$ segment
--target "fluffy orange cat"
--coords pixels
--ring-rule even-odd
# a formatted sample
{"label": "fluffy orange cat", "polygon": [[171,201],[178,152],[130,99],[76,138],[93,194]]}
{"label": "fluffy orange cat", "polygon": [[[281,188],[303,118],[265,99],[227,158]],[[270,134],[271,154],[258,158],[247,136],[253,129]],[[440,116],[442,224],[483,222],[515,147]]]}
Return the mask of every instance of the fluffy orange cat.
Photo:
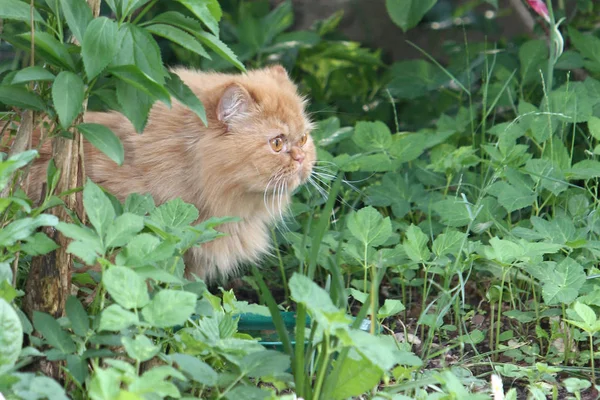
{"label": "fluffy orange cat", "polygon": [[[121,138],[125,151],[125,161],[120,167],[88,143],[85,143],[85,171],[89,177],[122,200],[132,193],[150,193],[158,204],[179,197],[199,208],[201,221],[213,216],[238,216],[242,221],[223,225],[219,229],[229,235],[190,250],[185,256],[186,274],[194,273],[207,280],[222,279],[232,274],[241,263],[257,261],[269,248],[269,227],[288,204],[290,192],[306,181],[310,175],[316,158],[314,145],[310,136],[311,125],[304,108],[304,101],[282,66],[273,66],[239,75],[201,72],[181,68],[174,70],[199,98],[206,108],[208,128],[191,110],[174,100],[171,109],[161,103],[156,103],[151,110],[148,123],[141,135],[136,133],[132,125],[122,114],[89,112],[85,116],[85,121],[106,125]],[[40,158],[31,171],[30,192],[35,201],[41,193],[50,147],[43,145]]]}

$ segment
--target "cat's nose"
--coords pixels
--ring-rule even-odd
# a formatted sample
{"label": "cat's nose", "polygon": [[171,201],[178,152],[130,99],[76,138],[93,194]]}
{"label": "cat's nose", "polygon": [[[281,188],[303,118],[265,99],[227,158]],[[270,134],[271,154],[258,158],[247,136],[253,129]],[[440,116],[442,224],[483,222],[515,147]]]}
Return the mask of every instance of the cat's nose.
{"label": "cat's nose", "polygon": [[302,164],[302,163],[305,158],[305,154],[301,149],[297,147],[293,147],[290,152],[291,157],[300,164]]}

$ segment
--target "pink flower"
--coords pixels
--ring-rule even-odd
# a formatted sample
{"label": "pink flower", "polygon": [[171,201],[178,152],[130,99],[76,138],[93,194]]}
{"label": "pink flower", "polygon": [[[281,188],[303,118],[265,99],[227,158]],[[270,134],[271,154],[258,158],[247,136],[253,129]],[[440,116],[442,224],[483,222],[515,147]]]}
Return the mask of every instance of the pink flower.
{"label": "pink flower", "polygon": [[544,1],[542,0],[527,0],[527,2],[532,9],[539,15],[543,17],[548,23],[550,22],[549,13],[546,5]]}

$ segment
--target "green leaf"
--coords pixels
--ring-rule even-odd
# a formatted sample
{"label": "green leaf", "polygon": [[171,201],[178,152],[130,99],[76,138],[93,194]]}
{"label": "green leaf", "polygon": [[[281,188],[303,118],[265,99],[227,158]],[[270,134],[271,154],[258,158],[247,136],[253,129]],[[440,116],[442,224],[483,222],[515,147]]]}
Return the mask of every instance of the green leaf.
{"label": "green leaf", "polygon": [[392,135],[387,126],[382,121],[369,122],[361,121],[356,124],[353,137],[353,141],[362,149],[368,151],[387,151],[392,143]]}
{"label": "green leaf", "polygon": [[573,165],[567,174],[569,179],[590,179],[600,177],[600,162],[595,160],[583,160]]}
{"label": "green leaf", "polygon": [[38,228],[44,226],[56,226],[58,223],[58,218],[52,215],[43,214],[33,218],[29,217],[15,220],[0,230],[0,246],[10,246],[17,242],[17,241],[26,239]]}
{"label": "green leaf", "polygon": [[334,400],[340,400],[357,397],[377,386],[383,376],[384,372],[381,368],[371,362],[363,356],[355,353],[350,355],[343,360],[343,364],[340,368],[340,373],[330,398]]}
{"label": "green leaf", "polygon": [[154,98],[126,82],[119,79],[116,83],[116,91],[118,103],[122,112],[132,123],[138,133],[142,133],[147,122],[150,110],[154,102]]}
{"label": "green leaf", "polygon": [[129,357],[141,362],[149,360],[153,357],[159,352],[160,346],[156,345],[145,335],[141,334],[136,336],[135,339],[128,337],[122,337],[121,340]]}
{"label": "green leaf", "polygon": [[86,337],[89,329],[89,319],[87,314],[81,302],[74,296],[69,296],[66,302],[65,308],[66,314],[69,319],[71,323],[71,327],[74,333],[81,337]]}
{"label": "green leaf", "polygon": [[581,288],[586,281],[586,275],[582,266],[571,258],[567,257],[557,265],[553,273],[547,275],[547,279],[543,282],[542,293],[543,299],[548,305],[563,304],[571,304],[577,297]]}
{"label": "green leaf", "polygon": [[34,311],[33,318],[33,323],[36,330],[41,333],[49,344],[60,351],[64,354],[69,354],[75,352],[76,348],[75,344],[69,335],[64,331],[53,317],[45,313]]}
{"label": "green leaf", "polygon": [[84,187],[83,194],[83,199],[84,207],[90,222],[94,227],[101,238],[104,236],[108,228],[113,222],[115,218],[115,211],[112,204],[100,187],[88,179]]}
{"label": "green leaf", "polygon": [[422,154],[428,146],[428,136],[418,133],[406,134],[398,134],[394,135],[391,147],[389,149],[389,153],[395,158],[397,162],[408,162],[417,159]]}
{"label": "green leaf", "polygon": [[[34,36],[34,41],[36,49],[36,56],[39,56],[52,64],[72,71],[76,70],[75,64],[66,44],[59,41],[51,34],[37,30]],[[16,36],[21,43],[26,43],[29,47],[31,43],[31,34],[28,32]]]}
{"label": "green leaf", "polygon": [[[31,13],[32,11],[29,4],[25,2],[18,0],[2,0],[0,3],[0,18],[5,19],[12,20],[16,20],[26,22],[29,24],[31,20]],[[33,18],[35,22],[44,22],[41,16],[34,6],[33,13]]]}
{"label": "green leaf", "polygon": [[208,126],[205,108],[203,104],[192,90],[174,73],[170,72],[166,83],[166,87],[170,94],[193,111],[200,119],[205,126]]}
{"label": "green leaf", "polygon": [[391,223],[389,217],[383,218],[379,212],[375,208],[368,206],[356,212],[351,213],[347,218],[347,226],[353,236],[366,246],[379,246],[386,242],[392,233]]}
{"label": "green leaf", "polygon": [[181,396],[178,388],[171,381],[171,376],[180,380],[185,381],[185,376],[175,369],[169,366],[164,365],[162,366],[154,367],[146,372],[139,378],[129,385],[129,391],[138,395],[150,394],[162,398],[180,398]]}
{"label": "green leaf", "polygon": [[107,291],[118,304],[127,309],[141,308],[148,304],[150,301],[146,284],[142,278],[132,269],[126,267],[112,266],[103,274],[102,281]]}
{"label": "green leaf", "polygon": [[113,224],[109,226],[106,234],[105,245],[108,248],[120,247],[126,244],[139,232],[144,228],[144,221],[143,217],[127,212],[116,218]]}
{"label": "green leaf", "polygon": [[523,185],[513,185],[507,182],[495,182],[488,190],[489,193],[497,197],[498,201],[509,213],[532,205],[536,198],[536,194],[529,188]]}
{"label": "green leaf", "polygon": [[18,358],[21,351],[23,339],[23,329],[19,317],[11,305],[0,297],[0,376],[5,374],[13,367]]}
{"label": "green leaf", "polygon": [[402,175],[395,173],[386,173],[381,180],[381,185],[376,185],[370,186],[367,190],[367,196],[366,203],[370,205],[379,207],[386,206],[391,206],[395,217],[400,218],[404,217],[411,209],[410,203],[408,200],[410,193],[408,183]]}
{"label": "green leaf", "polygon": [[[439,201],[433,204],[432,208],[440,217],[442,224],[452,227],[460,227],[468,225],[473,218],[474,220],[476,210],[474,206],[470,204],[466,204],[462,199],[460,200],[456,198],[452,198]],[[469,213],[469,208],[471,209],[471,213]]]}
{"label": "green leaf", "polygon": [[147,322],[157,327],[165,328],[183,324],[191,315],[194,312],[196,304],[196,295],[192,293],[188,292],[165,289],[157,293],[157,294],[147,306],[142,309],[142,314]]}
{"label": "green leaf", "polygon": [[222,13],[221,9],[217,0],[176,0],[187,8],[203,22],[215,36],[219,36],[219,30],[218,23],[221,17]]}
{"label": "green leaf", "polygon": [[118,27],[117,22],[102,16],[92,20],[87,27],[83,38],[81,51],[84,65],[89,82],[106,68],[119,50],[118,43]]}
{"label": "green leaf", "polygon": [[400,27],[404,32],[416,26],[421,20],[427,11],[433,7],[436,4],[437,0],[386,0],[386,8],[393,22]]}
{"label": "green leaf", "polygon": [[521,45],[519,49],[519,58],[521,65],[520,71],[521,77],[521,84],[524,85],[533,82],[541,82],[541,77],[540,70],[544,71],[545,65],[548,59],[548,46],[545,40],[530,40]]}
{"label": "green leaf", "polygon": [[466,237],[465,233],[454,230],[449,230],[437,236],[433,242],[432,247],[432,251],[437,257],[441,257],[449,254],[454,256],[458,258],[458,254],[464,241]]}
{"label": "green leaf", "polygon": [[52,81],[55,79],[55,75],[45,68],[38,66],[32,66],[21,69],[13,76],[11,83],[13,85],[26,82],[35,81]]}
{"label": "green leaf", "polygon": [[[593,106],[597,100],[590,96],[584,82],[570,82],[549,93],[548,97],[550,112],[557,113],[556,115],[559,120],[569,123],[580,122],[586,122],[593,114]],[[545,99],[539,109],[546,110],[546,101]]]}
{"label": "green leaf", "polygon": [[139,322],[138,316],[134,313],[126,310],[117,304],[112,304],[102,311],[100,317],[100,321],[98,329],[100,331],[120,331],[133,325],[137,325]]}
{"label": "green leaf", "polygon": [[112,400],[120,398],[119,393],[121,384],[122,374],[117,370],[113,368],[105,369],[95,368],[94,373],[89,383],[89,395],[92,400]]}
{"label": "green leaf", "polygon": [[38,232],[26,238],[24,243],[21,244],[21,250],[29,255],[34,256],[43,255],[55,250],[60,247],[56,243],[45,234],[41,232]]}
{"label": "green leaf", "polygon": [[265,376],[274,376],[285,372],[290,366],[290,360],[289,356],[275,350],[265,350],[263,351],[253,352],[243,357],[239,364],[239,366],[243,374],[252,378],[257,378]]}
{"label": "green leaf", "polygon": [[169,356],[170,359],[178,365],[179,369],[193,380],[203,385],[212,386],[216,385],[218,376],[214,369],[198,358],[187,354],[176,353]]}
{"label": "green leaf", "polygon": [[37,94],[30,92],[27,88],[20,86],[0,86],[0,103],[20,108],[37,110],[41,111],[45,109],[46,105],[42,99]]}
{"label": "green leaf", "polygon": [[241,71],[245,72],[246,70],[244,66],[238,59],[231,49],[217,37],[207,32],[197,32],[196,35],[201,42],[206,46],[210,48],[223,58],[233,64],[237,68]]}
{"label": "green leaf", "polygon": [[171,103],[169,92],[160,84],[155,81],[136,66],[134,65],[120,65],[122,66],[110,67],[108,71],[118,78],[146,94],[152,98],[158,99],[170,107]]}
{"label": "green leaf", "polygon": [[211,59],[211,58],[204,48],[195,37],[180,29],[166,24],[154,24],[154,25],[145,26],[147,30],[156,35],[167,39],[178,45],[199,55],[205,58]]}
{"label": "green leaf", "polygon": [[180,198],[176,198],[165,203],[154,209],[150,214],[151,219],[165,227],[176,228],[180,228],[188,225],[198,219],[199,213],[197,209],[194,205],[186,203]]}
{"label": "green leaf", "polygon": [[411,224],[409,228],[406,231],[406,240],[403,244],[405,250],[407,255],[412,261],[419,262],[425,262],[429,260],[431,254],[427,246],[429,240],[427,236],[422,231],[418,226]]}
{"label": "green leaf", "polygon": [[56,78],[52,87],[52,96],[55,108],[58,114],[60,123],[63,129],[67,130],[75,119],[83,110],[83,102],[85,95],[85,89],[84,84],[80,77],[73,73],[66,71],[62,71]]}
{"label": "green leaf", "polygon": [[68,355],[66,359],[67,361],[67,368],[70,373],[75,379],[79,384],[83,385],[86,380],[88,376],[88,364],[86,360],[82,357],[78,355]]}
{"label": "green leaf", "polygon": [[71,31],[79,43],[83,43],[84,39],[84,34],[89,23],[92,21],[93,17],[92,12],[88,4],[85,0],[60,0],[63,14]]}
{"label": "green leaf", "polygon": [[386,299],[383,306],[378,310],[377,314],[377,318],[386,318],[397,314],[405,310],[405,307],[400,300],[392,299]]}
{"label": "green leaf", "polygon": [[415,99],[425,95],[432,91],[439,90],[439,87],[447,83],[450,79],[437,66],[425,60],[411,60],[396,62],[390,67],[389,74],[392,78],[386,87],[395,98],[408,100]]}
{"label": "green leaf", "polygon": [[144,216],[155,208],[155,204],[153,199],[150,194],[141,194],[133,193],[127,197],[124,207],[124,212],[132,213],[140,216]]}
{"label": "green leaf", "polygon": [[255,386],[241,385],[236,386],[225,394],[225,400],[263,400],[268,399],[271,395],[271,393],[259,388]]}
{"label": "green leaf", "polygon": [[124,149],[119,137],[115,135],[111,129],[103,125],[94,123],[84,123],[77,125],[77,130],[92,144],[112,160],[119,165],[122,165],[124,161]]}
{"label": "green leaf", "polygon": [[600,118],[593,116],[588,120],[588,128],[590,133],[596,140],[600,140]]}
{"label": "green leaf", "polygon": [[166,73],[161,57],[159,47],[148,31],[129,23],[124,23],[119,30],[118,48],[119,50],[111,64],[111,67],[128,65],[132,65],[136,67],[149,77],[149,79],[160,85],[164,84],[164,77]]}
{"label": "green leaf", "polygon": [[591,327],[596,323],[597,319],[596,314],[592,308],[584,304],[579,302],[574,302],[573,308],[581,320],[587,325]]}
{"label": "green leaf", "polygon": [[569,26],[568,30],[569,36],[574,46],[585,58],[589,59],[593,69],[599,72],[600,68],[600,39],[591,34],[584,35],[573,28]]}

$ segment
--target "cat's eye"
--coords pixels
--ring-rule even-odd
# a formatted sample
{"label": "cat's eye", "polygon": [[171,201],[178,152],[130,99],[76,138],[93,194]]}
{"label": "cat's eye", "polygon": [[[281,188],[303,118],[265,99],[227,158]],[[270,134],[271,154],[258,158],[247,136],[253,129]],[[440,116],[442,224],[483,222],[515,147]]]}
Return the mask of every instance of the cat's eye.
{"label": "cat's eye", "polygon": [[303,145],[307,142],[308,136],[305,132],[301,138],[298,143],[298,144],[300,147],[305,146]]}
{"label": "cat's eye", "polygon": [[269,141],[270,144],[272,149],[276,152],[280,152],[283,149],[284,145],[284,141],[282,137],[279,136],[274,138]]}

